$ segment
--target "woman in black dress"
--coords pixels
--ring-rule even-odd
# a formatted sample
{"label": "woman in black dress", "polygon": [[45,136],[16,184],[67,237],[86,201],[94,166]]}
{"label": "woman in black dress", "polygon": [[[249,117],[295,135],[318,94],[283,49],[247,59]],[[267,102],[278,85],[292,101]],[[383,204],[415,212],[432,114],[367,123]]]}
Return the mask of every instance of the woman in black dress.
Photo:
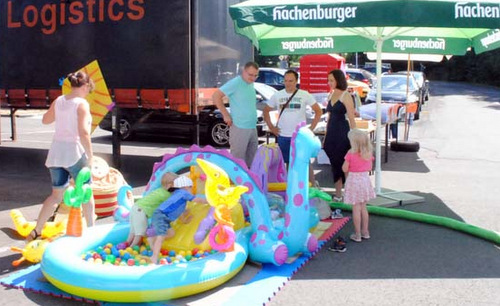
{"label": "woman in black dress", "polygon": [[334,180],[335,192],[334,201],[342,201],[342,188],[345,181],[345,175],[341,168],[346,154],[350,148],[350,144],[347,135],[350,129],[356,127],[354,116],[354,104],[352,96],[347,92],[347,82],[343,70],[333,70],[328,75],[328,84],[331,89],[328,98],[328,105],[326,109],[328,116],[326,134],[324,140],[324,148],[325,152],[329,158],[332,170]]}

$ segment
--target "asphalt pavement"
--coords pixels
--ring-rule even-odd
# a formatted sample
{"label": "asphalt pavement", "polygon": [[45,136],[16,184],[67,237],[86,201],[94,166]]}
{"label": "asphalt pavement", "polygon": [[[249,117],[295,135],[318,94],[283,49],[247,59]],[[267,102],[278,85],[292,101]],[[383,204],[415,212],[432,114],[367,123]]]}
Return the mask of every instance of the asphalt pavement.
{"label": "asphalt pavement", "polygon": [[[362,243],[348,242],[346,253],[332,253],[323,248],[271,299],[269,305],[500,305],[500,248],[491,242],[448,228],[401,219],[372,215],[370,221],[371,239]],[[431,82],[431,98],[424,106],[421,118],[410,127],[410,140],[419,141],[421,148],[417,153],[389,151],[389,162],[382,164],[382,187],[424,197],[424,202],[395,208],[453,218],[492,231],[500,232],[500,204],[498,187],[500,168],[500,131],[498,124],[500,105],[500,89],[460,83]],[[23,241],[14,231],[9,215],[10,209],[19,208],[29,221],[35,219],[41,202],[50,192],[49,174],[43,166],[49,141],[43,141],[40,133],[49,133],[45,126],[33,131],[26,128],[22,120],[38,120],[36,114],[18,121],[18,142],[9,141],[9,117],[2,117],[2,142],[0,149],[0,277],[4,277],[26,266],[15,268],[10,265],[12,261],[19,258],[19,254],[10,251],[11,246],[23,247]],[[126,143],[122,148],[122,173],[137,195],[141,193],[151,174],[153,163],[160,160],[163,154],[173,152],[177,146],[189,146],[184,143],[169,144],[151,139],[145,142]],[[0,305],[78,305],[83,303],[13,289],[1,288]],[[110,133],[99,131],[92,137],[96,154],[111,162]],[[315,172],[320,185],[328,190],[333,186],[329,166],[315,164]],[[352,231],[351,222],[338,234],[347,238]],[[111,222],[110,218],[104,218],[97,223]]]}

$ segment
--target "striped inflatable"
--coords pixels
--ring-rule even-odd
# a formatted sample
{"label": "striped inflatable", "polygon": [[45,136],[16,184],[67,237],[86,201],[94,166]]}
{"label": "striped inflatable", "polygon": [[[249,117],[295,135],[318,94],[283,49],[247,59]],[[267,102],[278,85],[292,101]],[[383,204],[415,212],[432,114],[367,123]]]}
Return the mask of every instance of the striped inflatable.
{"label": "striped inflatable", "polygon": [[104,217],[111,216],[118,205],[117,199],[118,189],[126,183],[123,177],[119,171],[111,167],[110,167],[107,175],[98,180],[94,176],[92,186],[95,203],[95,214],[100,217]]}

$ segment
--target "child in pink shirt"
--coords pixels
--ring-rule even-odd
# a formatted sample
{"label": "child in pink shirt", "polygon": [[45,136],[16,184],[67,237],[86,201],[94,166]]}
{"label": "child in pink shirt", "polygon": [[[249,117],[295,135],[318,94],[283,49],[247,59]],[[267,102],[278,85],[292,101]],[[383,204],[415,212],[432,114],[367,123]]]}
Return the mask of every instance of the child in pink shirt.
{"label": "child in pink shirt", "polygon": [[351,148],[346,155],[342,168],[346,175],[344,202],[353,205],[352,211],[352,215],[355,232],[349,238],[356,242],[360,242],[364,239],[369,239],[370,236],[368,228],[369,224],[369,215],[365,204],[376,196],[369,177],[369,172],[372,168],[373,156],[372,145],[367,133],[358,129],[353,129],[347,134],[350,141]]}

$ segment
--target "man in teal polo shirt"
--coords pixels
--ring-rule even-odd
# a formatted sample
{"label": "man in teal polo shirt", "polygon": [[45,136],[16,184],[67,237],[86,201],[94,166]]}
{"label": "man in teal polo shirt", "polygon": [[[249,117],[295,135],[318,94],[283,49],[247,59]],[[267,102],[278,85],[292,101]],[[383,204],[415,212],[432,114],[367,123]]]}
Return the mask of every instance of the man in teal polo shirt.
{"label": "man in teal polo shirt", "polygon": [[[258,137],[256,127],[257,120],[256,101],[256,95],[254,83],[258,76],[258,65],[253,62],[247,62],[243,68],[241,75],[234,78],[229,81],[217,90],[212,97],[214,103],[221,112],[225,122],[230,128],[229,139],[230,151],[233,156],[244,160],[249,168],[250,167],[258,147]],[[231,113],[229,113],[224,104],[223,98],[228,97]]]}

